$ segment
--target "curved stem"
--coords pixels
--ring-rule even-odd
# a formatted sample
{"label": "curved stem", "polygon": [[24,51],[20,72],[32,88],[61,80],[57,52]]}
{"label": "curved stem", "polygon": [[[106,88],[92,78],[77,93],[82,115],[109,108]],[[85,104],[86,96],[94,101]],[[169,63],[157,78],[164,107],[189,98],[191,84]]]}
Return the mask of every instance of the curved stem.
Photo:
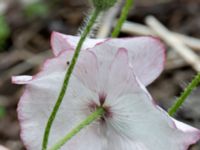
{"label": "curved stem", "polygon": [[119,34],[124,22],[126,21],[129,11],[131,8],[133,4],[134,0],[126,0],[126,3],[123,8],[122,11],[121,15],[117,23],[115,29],[114,27],[114,31],[113,31],[111,36],[114,37],[112,38],[118,37]]}
{"label": "curved stem", "polygon": [[61,91],[60,90],[59,96],[54,107],[52,112],[50,116],[46,125],[45,131],[44,134],[42,146],[42,150],[46,150],[47,148],[49,136],[52,125],[55,119],[57,113],[61,104],[67,89],[70,78],[76,63],[82,46],[87,36],[90,32],[91,29],[100,13],[100,10],[96,9],[92,14],[92,15],[82,35],[76,48],[73,58],[69,67],[65,75],[65,76]]}
{"label": "curved stem", "polygon": [[182,93],[180,97],[176,100],[175,104],[170,108],[169,107],[168,114],[171,116],[173,116],[182,105],[185,101],[186,99],[197,86],[199,85],[200,81],[200,71],[194,78],[191,82],[185,89]]}
{"label": "curved stem", "polygon": [[76,127],[69,132],[65,137],[60,140],[51,148],[48,150],[57,150],[59,149],[67,142],[78,133],[84,128],[89,125],[93,122],[97,120],[98,119],[103,116],[105,111],[104,108],[100,107],[98,108],[97,108],[95,112],[94,112],[90,115],[82,122]]}

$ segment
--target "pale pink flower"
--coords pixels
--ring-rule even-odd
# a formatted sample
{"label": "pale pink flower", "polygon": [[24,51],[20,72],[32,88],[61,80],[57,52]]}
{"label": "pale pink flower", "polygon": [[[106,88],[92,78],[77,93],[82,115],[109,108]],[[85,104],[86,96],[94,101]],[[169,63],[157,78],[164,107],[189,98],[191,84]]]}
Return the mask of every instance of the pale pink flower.
{"label": "pale pink flower", "polygon": [[[80,56],[70,81],[69,87],[55,121],[53,125],[49,143],[50,147],[59,139],[67,134],[70,130],[76,126],[95,110],[96,107],[100,106],[104,107],[106,111],[105,115],[84,129],[63,146],[61,150],[187,150],[188,146],[200,139],[200,131],[190,126],[173,119],[155,103],[143,84],[147,85],[159,75],[163,68],[164,54],[161,44],[155,39],[150,37],[140,37],[138,38],[116,39],[104,40],[97,44],[97,41],[92,40],[88,40],[85,46],[86,50],[81,51]],[[20,100],[18,108],[18,114],[22,130],[21,136],[28,150],[40,150],[44,131],[47,120],[58,96],[63,80],[66,71],[73,54],[73,50],[77,42],[77,38],[70,36],[64,36],[60,34],[54,33],[52,41],[55,57],[46,61],[40,73],[34,76],[21,76],[12,78],[13,82],[17,84],[27,84],[25,91]],[[70,42],[74,40],[74,45]],[[69,43],[68,38],[71,38]],[[65,38],[58,38],[62,36]]]}

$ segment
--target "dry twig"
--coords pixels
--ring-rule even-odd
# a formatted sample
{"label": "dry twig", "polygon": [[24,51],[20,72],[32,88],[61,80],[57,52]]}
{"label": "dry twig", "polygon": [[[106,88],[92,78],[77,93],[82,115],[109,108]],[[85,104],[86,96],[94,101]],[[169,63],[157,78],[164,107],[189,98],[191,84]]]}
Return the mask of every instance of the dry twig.
{"label": "dry twig", "polygon": [[18,61],[23,60],[25,60],[30,58],[34,55],[30,52],[25,50],[17,50],[16,48],[16,50],[8,52],[6,52],[2,54],[0,54],[0,69],[8,68],[13,65],[15,65]]}
{"label": "dry twig", "polygon": [[165,70],[170,70],[180,68],[188,65],[187,64],[177,53],[176,53],[171,49],[170,49],[167,54],[167,62],[166,60]]}
{"label": "dry twig", "polygon": [[26,71],[30,70],[32,68],[41,64],[45,59],[49,57],[51,53],[50,53],[51,51],[49,50],[44,52],[43,52],[36,55],[29,59],[28,59],[25,61],[19,64],[7,71],[1,74],[0,75],[0,87],[2,83],[3,84],[4,81],[6,81],[11,78],[11,76],[15,75],[19,75],[25,72]]}
{"label": "dry twig", "polygon": [[148,25],[155,33],[157,35],[162,39],[169,45],[179,54],[180,54],[185,61],[193,67],[196,71],[200,71],[200,60],[199,56],[195,53],[189,48],[179,39],[175,36],[174,36],[172,32],[171,32],[165,27],[155,18],[151,16],[150,16],[146,18],[146,22]]}
{"label": "dry twig", "polygon": [[[152,29],[146,26],[141,24],[128,21],[126,21],[123,26],[121,31],[125,33],[137,35],[151,35],[155,36],[155,34],[152,30]],[[195,37],[185,36],[185,35],[174,32],[172,32],[174,36],[179,39],[186,44],[186,45],[195,50],[200,51],[200,39],[194,38]]]}

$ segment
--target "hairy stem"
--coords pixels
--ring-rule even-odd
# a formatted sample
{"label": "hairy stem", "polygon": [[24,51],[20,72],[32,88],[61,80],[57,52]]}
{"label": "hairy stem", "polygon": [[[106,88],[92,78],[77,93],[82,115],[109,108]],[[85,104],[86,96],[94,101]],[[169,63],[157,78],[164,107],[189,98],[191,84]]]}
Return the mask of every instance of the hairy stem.
{"label": "hairy stem", "polygon": [[69,83],[70,78],[77,61],[81,48],[87,36],[90,32],[91,29],[100,13],[100,10],[96,9],[95,10],[92,14],[90,19],[79,41],[74,54],[73,58],[69,67],[65,75],[65,76],[61,91],[60,90],[59,96],[54,107],[52,112],[50,116],[46,125],[45,131],[44,134],[42,146],[42,150],[46,150],[48,145],[48,141],[51,128],[54,121],[57,113],[63,100],[65,94]]}
{"label": "hairy stem", "polygon": [[112,38],[118,37],[118,36],[123,25],[127,18],[129,11],[131,8],[133,4],[134,0],[126,0],[126,2],[122,10],[121,15],[114,29],[114,31],[113,31],[111,36],[114,37]]}
{"label": "hairy stem", "polygon": [[195,88],[199,85],[200,81],[200,71],[194,78],[191,82],[185,89],[182,93],[180,97],[176,100],[175,104],[170,108],[169,108],[168,112],[170,116],[173,116],[182,105],[185,101],[187,98]]}
{"label": "hairy stem", "polygon": [[69,132],[65,137],[60,140],[51,148],[48,150],[57,150],[59,149],[67,142],[78,133],[84,128],[89,125],[93,122],[97,120],[98,119],[103,116],[105,111],[104,108],[100,107],[98,108],[97,108],[95,112],[94,112],[90,115],[82,122],[76,127]]}

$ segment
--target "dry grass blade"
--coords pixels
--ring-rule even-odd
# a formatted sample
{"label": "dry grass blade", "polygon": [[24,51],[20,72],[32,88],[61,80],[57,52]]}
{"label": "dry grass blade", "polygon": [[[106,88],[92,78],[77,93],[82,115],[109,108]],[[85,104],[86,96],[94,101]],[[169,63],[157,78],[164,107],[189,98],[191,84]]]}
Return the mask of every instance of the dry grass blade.
{"label": "dry grass blade", "polygon": [[185,61],[193,67],[193,69],[194,69],[199,72],[200,70],[200,59],[198,55],[189,48],[179,39],[175,36],[174,36],[172,32],[171,32],[154,17],[150,16],[146,18],[146,22],[148,25],[155,33],[157,35],[163,40],[177,52]]}
{"label": "dry grass blade", "polygon": [[11,76],[15,75],[19,75],[25,72],[26,71],[30,70],[32,68],[41,64],[45,59],[49,57],[51,53],[50,53],[51,51],[50,50],[43,52],[38,54],[38,55],[33,56],[32,58],[28,59],[25,61],[19,64],[5,72],[0,75],[0,87],[2,83],[3,85],[4,80],[5,81],[12,77]]}
{"label": "dry grass blade", "polygon": [[[155,34],[152,30],[152,29],[144,25],[138,23],[127,21],[126,21],[123,26],[121,31],[128,34],[141,35],[151,35],[155,36]],[[189,47],[195,50],[200,51],[200,39],[199,39],[192,37],[181,34],[180,33],[172,32],[174,36],[175,36],[183,42]]]}

